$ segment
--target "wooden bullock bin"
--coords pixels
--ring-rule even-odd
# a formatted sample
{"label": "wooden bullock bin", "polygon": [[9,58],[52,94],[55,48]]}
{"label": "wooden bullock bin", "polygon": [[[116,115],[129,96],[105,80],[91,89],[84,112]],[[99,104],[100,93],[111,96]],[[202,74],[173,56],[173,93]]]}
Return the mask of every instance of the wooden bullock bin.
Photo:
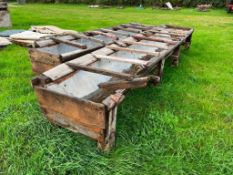
{"label": "wooden bullock bin", "polygon": [[112,31],[108,29],[100,29],[100,30],[85,32],[85,34],[73,33],[69,35],[59,36],[40,40],[35,42],[36,48],[30,48],[29,53],[32,64],[32,68],[35,73],[42,73],[60,64],[73,59],[77,57],[91,52],[105,46],[106,45],[114,43],[120,44],[119,42],[120,40],[128,37],[133,32],[122,32]]}
{"label": "wooden bullock bin", "polygon": [[36,73],[41,73],[46,71],[62,63],[70,60],[77,57],[98,49],[104,46],[104,43],[100,40],[89,37],[87,37],[83,35],[76,36],[72,35],[65,35],[63,36],[58,36],[47,39],[40,40],[35,42],[35,44],[37,48],[30,48],[29,51],[30,57],[32,64],[32,70]]}
{"label": "wooden bullock bin", "polygon": [[[144,31],[132,28],[127,28],[122,25],[106,29],[100,29],[92,31],[85,32],[84,34],[75,33],[69,34],[62,36],[49,38],[40,40],[35,42],[35,48],[30,48],[29,51],[33,71],[38,74],[46,71],[64,62],[68,61],[77,57],[98,49],[102,46],[103,47],[109,44],[115,43],[122,46],[121,40],[126,38],[132,35],[143,32]],[[89,44],[87,48],[85,48],[85,44],[76,43],[77,41],[74,43],[75,39],[79,37],[90,40]],[[94,45],[97,41],[101,46],[98,47]],[[148,29],[148,26],[144,26],[144,29]]]}
{"label": "wooden bullock bin", "polygon": [[146,30],[142,29],[144,26],[137,24],[131,24],[124,28],[130,29],[133,28],[141,28],[143,33],[133,35],[120,41],[125,45],[112,44],[85,55],[76,58],[53,68],[34,78],[32,81],[41,109],[49,121],[75,132],[81,133],[97,141],[100,148],[106,151],[110,149],[115,144],[115,139],[117,112],[117,108],[124,98],[127,90],[134,88],[141,88],[146,86],[150,82],[156,85],[160,80],[163,70],[164,62],[168,57],[172,57],[173,63],[176,64],[179,56],[179,51],[180,45],[185,44],[186,47],[190,44],[193,31],[192,29],[168,26],[158,27],[153,26]]}

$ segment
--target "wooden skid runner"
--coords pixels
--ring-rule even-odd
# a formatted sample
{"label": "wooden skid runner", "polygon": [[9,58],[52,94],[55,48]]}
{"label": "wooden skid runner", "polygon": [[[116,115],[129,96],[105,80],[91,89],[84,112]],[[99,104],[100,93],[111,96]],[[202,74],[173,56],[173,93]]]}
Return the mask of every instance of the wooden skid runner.
{"label": "wooden skid runner", "polygon": [[[34,62],[47,63],[56,66],[36,77],[32,80],[32,84],[36,92],[41,108],[45,115],[51,122],[64,127],[72,131],[81,133],[97,141],[99,147],[103,150],[108,151],[114,146],[115,140],[117,109],[118,105],[122,102],[125,97],[126,92],[131,89],[145,87],[150,83],[157,85],[162,77],[164,64],[167,58],[171,58],[172,65],[177,65],[179,61],[180,48],[182,44],[187,48],[190,46],[193,29],[171,26],[147,26],[139,24],[126,24],[106,29],[102,29],[88,32],[74,36],[58,36],[46,41],[51,46],[45,46],[45,41],[39,41],[37,45],[44,45],[31,51],[31,58]],[[55,48],[60,51],[61,42],[67,46],[78,48],[67,53],[61,53],[57,56],[50,52]],[[86,53],[79,55],[77,50],[81,50]],[[95,48],[90,48],[90,43],[95,45]],[[75,57],[69,57],[74,53]],[[106,44],[102,45],[103,41]]]}

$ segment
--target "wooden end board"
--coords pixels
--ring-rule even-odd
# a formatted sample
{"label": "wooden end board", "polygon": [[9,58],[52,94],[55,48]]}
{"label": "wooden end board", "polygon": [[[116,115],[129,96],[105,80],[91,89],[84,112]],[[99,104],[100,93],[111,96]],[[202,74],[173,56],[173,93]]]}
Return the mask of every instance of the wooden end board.
{"label": "wooden end board", "polygon": [[75,123],[104,129],[106,127],[105,124],[105,108],[103,104],[93,102],[69,96],[52,91],[42,87],[36,86],[34,88],[39,101],[40,105],[43,109],[45,109],[59,113],[65,116],[68,120],[72,120]]}

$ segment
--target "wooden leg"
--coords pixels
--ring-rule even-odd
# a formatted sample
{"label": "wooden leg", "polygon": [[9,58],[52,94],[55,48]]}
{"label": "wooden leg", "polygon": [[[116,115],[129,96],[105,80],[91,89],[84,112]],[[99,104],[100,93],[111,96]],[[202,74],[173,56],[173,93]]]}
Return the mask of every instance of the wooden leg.
{"label": "wooden leg", "polygon": [[102,142],[98,142],[98,147],[102,150],[106,152],[108,152],[112,149],[111,148],[115,146],[115,139],[116,127],[117,111],[117,106],[115,106],[115,107],[111,109],[108,113],[108,118],[106,131],[104,141]]}
{"label": "wooden leg", "polygon": [[163,73],[164,65],[165,63],[165,59],[161,60],[159,63],[159,67],[158,74],[157,74],[160,78],[161,80]]}
{"label": "wooden leg", "polygon": [[163,73],[164,66],[165,62],[165,59],[164,59],[160,61],[159,62],[156,67],[154,74],[154,75],[159,77],[159,82],[158,79],[156,79],[153,81],[151,82],[155,85],[157,85],[160,81],[162,77]]}
{"label": "wooden leg", "polygon": [[179,62],[180,51],[180,47],[177,47],[174,51],[172,55],[171,56],[172,64],[173,66],[177,66]]}
{"label": "wooden leg", "polygon": [[192,35],[190,35],[186,40],[184,43],[184,47],[187,49],[189,49],[189,48],[191,44]]}

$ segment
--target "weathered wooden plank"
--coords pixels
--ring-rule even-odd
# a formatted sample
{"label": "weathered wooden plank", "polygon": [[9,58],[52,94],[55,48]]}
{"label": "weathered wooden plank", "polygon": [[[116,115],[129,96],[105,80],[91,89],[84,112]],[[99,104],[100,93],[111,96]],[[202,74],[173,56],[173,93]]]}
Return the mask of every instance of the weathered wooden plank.
{"label": "weathered wooden plank", "polygon": [[56,68],[51,69],[43,73],[43,75],[44,75],[50,78],[54,81],[64,76],[65,75],[67,75],[73,72],[73,69],[72,69],[68,66],[65,64],[61,64],[57,66],[56,67]]}
{"label": "weathered wooden plank", "polygon": [[136,39],[142,40],[146,40],[159,42],[166,43],[172,45],[174,45],[178,43],[176,41],[172,41],[160,38],[153,37],[149,36],[151,37],[147,37],[142,35],[133,35],[132,37]]}
{"label": "weathered wooden plank", "polygon": [[53,64],[57,64],[61,63],[61,61],[59,57],[59,55],[47,53],[48,52],[44,52],[38,49],[32,48],[30,48],[29,51],[29,53],[31,61],[41,62],[42,63]]}
{"label": "weathered wooden plank", "polygon": [[[54,81],[73,72],[73,69],[68,66],[65,64],[61,64],[52,69],[43,73],[46,76],[50,78]],[[88,65],[98,60],[91,54],[89,54],[77,58],[73,60],[69,61],[70,63],[84,65]],[[107,55],[112,53],[114,52],[110,49],[106,48],[102,48],[98,50],[97,50],[91,53],[96,54],[100,54]]]}
{"label": "weathered wooden plank", "polygon": [[32,71],[38,74],[40,74],[49,70],[50,69],[51,69],[57,65],[59,64],[51,64],[39,62],[35,61],[30,62],[32,63]]}
{"label": "weathered wooden plank", "polygon": [[101,88],[105,90],[112,89],[110,90],[125,89],[130,89],[146,87],[147,86],[147,82],[148,82],[150,78],[148,77],[142,77],[138,78],[134,78],[133,80],[129,81],[120,80],[116,81],[112,81],[103,83],[100,83],[98,86]]}
{"label": "weathered wooden plank", "polygon": [[65,116],[65,115],[58,112],[54,111],[53,110],[41,107],[42,110],[46,117],[51,122],[67,129],[72,131],[73,132],[77,133],[77,132],[85,135],[91,138],[99,141],[103,141],[104,139],[104,133],[102,128],[99,128],[91,125],[87,125],[79,122],[75,120],[75,121],[71,118],[69,116]]}
{"label": "weathered wooden plank", "polygon": [[115,61],[127,63],[130,63],[136,65],[146,66],[148,62],[143,60],[134,59],[130,59],[126,58],[113,56],[101,55],[93,54],[93,56],[99,59],[105,59]]}
{"label": "weathered wooden plank", "polygon": [[159,57],[154,57],[150,59],[148,63],[148,67],[146,71],[144,72],[149,72],[153,70],[155,67],[161,60],[166,59],[170,56],[171,56],[176,47],[178,47],[181,43],[182,42],[178,42],[176,45],[171,48],[172,49],[162,51]]}
{"label": "weathered wooden plank", "polygon": [[133,28],[141,30],[147,30],[151,29],[151,27],[143,26],[136,25],[126,24],[122,24],[121,26],[129,28]]}
{"label": "weathered wooden plank", "polygon": [[118,26],[117,27],[113,27],[113,29],[118,29],[119,31],[119,29],[124,31],[137,33],[141,33],[143,31],[141,30],[136,29],[132,28],[130,28]]}
{"label": "weathered wooden plank", "polygon": [[109,70],[98,68],[93,67],[89,66],[77,65],[78,64],[68,63],[70,62],[66,63],[66,64],[75,70],[81,70],[95,73],[104,75],[109,76],[125,79],[130,80],[134,77],[133,76],[129,74],[117,72]]}
{"label": "weathered wooden plank", "polygon": [[129,37],[130,35],[126,33],[123,33],[121,32],[108,29],[100,29],[101,31],[115,34],[120,35],[121,35]]}
{"label": "weathered wooden plank", "polygon": [[[51,69],[43,73],[43,75],[44,75],[50,78],[54,81],[73,72],[74,70],[67,65],[65,64],[61,64],[57,66],[55,67],[57,68]],[[96,60],[97,62],[97,59],[91,55],[89,54],[78,58],[71,61],[70,62],[70,63],[84,65],[88,65],[95,62]]]}
{"label": "weathered wooden plank", "polygon": [[53,40],[49,39],[47,40],[43,40],[35,41],[35,47],[40,47],[41,48],[42,47],[51,46],[56,44]]}
{"label": "weathered wooden plank", "polygon": [[[40,39],[42,40],[35,41],[35,46],[38,47],[42,47],[51,46],[56,44],[56,42],[51,39]],[[74,36],[68,35],[64,35],[60,36],[61,35],[57,36],[60,38],[59,39],[69,40],[73,40],[76,38]]]}
{"label": "weathered wooden plank", "polygon": [[161,30],[152,29],[147,31],[148,32],[156,33],[163,34],[167,34],[172,36],[183,37],[186,35],[184,34],[174,32]]}
{"label": "weathered wooden plank", "polygon": [[81,38],[86,39],[97,42],[103,45],[105,45],[105,42],[104,41],[93,37],[89,37],[85,35],[79,33],[75,33],[72,35],[78,38]]}
{"label": "weathered wooden plank", "polygon": [[94,48],[82,50],[75,50],[70,52],[64,53],[60,55],[60,58],[62,62],[65,62],[78,57],[92,52],[103,47],[104,46],[99,46]]}
{"label": "weathered wooden plank", "polygon": [[109,55],[113,53],[114,51],[108,48],[104,47],[104,48],[97,50],[91,53],[94,54],[98,54],[105,55]]}
{"label": "weathered wooden plank", "polygon": [[162,46],[156,43],[152,44],[145,43],[141,42],[129,41],[124,40],[126,41],[123,40],[122,42],[127,44],[134,45],[139,45],[143,46],[154,47],[165,50],[168,50],[168,47],[164,46]]}
{"label": "weathered wooden plank", "polygon": [[107,82],[101,83],[98,85],[101,89],[109,91],[109,90],[114,91],[121,89],[125,89],[124,90],[128,89],[132,89],[146,87],[149,81],[152,81],[154,83],[159,83],[160,81],[160,77],[155,75],[150,75],[148,76],[135,78],[130,81],[120,80],[111,81]]}
{"label": "weathered wooden plank", "polygon": [[117,107],[116,105],[113,109],[108,112],[107,121],[108,124],[107,125],[105,136],[104,142],[98,142],[98,147],[104,151],[106,152],[110,151],[111,148],[114,147],[115,143],[115,139],[116,135],[115,136],[116,131],[116,127],[117,113]]}
{"label": "weathered wooden plank", "polygon": [[52,110],[65,116],[69,119],[79,124],[88,125],[104,129],[106,127],[105,122],[105,108],[103,104],[97,103],[96,103],[82,99],[76,98],[72,96],[69,96],[52,91],[41,87],[35,86],[34,88],[40,104],[42,108],[46,108],[47,109]]}
{"label": "weathered wooden plank", "polygon": [[119,104],[124,100],[125,96],[123,94],[125,90],[119,91],[121,90],[117,90],[115,94],[113,95],[111,95],[104,99],[102,102],[107,108],[108,112],[109,111],[113,108]]}
{"label": "weathered wooden plank", "polygon": [[11,43],[12,42],[21,46],[26,47],[35,47],[35,41],[34,40],[30,40],[18,39],[11,39]]}
{"label": "weathered wooden plank", "polygon": [[58,43],[62,43],[73,46],[83,49],[86,49],[88,47],[86,45],[72,41],[62,39],[54,37],[51,39]]}
{"label": "weathered wooden plank", "polygon": [[117,51],[124,51],[133,53],[146,54],[152,56],[159,56],[159,52],[154,51],[156,52],[151,52],[143,50],[135,49],[127,48],[115,46],[111,45],[113,46],[106,46],[107,48]]}
{"label": "weathered wooden plank", "polygon": [[91,31],[86,33],[90,34],[88,33],[96,35],[101,35],[105,36],[114,40],[117,40],[118,38],[116,35],[102,32],[100,31]]}

